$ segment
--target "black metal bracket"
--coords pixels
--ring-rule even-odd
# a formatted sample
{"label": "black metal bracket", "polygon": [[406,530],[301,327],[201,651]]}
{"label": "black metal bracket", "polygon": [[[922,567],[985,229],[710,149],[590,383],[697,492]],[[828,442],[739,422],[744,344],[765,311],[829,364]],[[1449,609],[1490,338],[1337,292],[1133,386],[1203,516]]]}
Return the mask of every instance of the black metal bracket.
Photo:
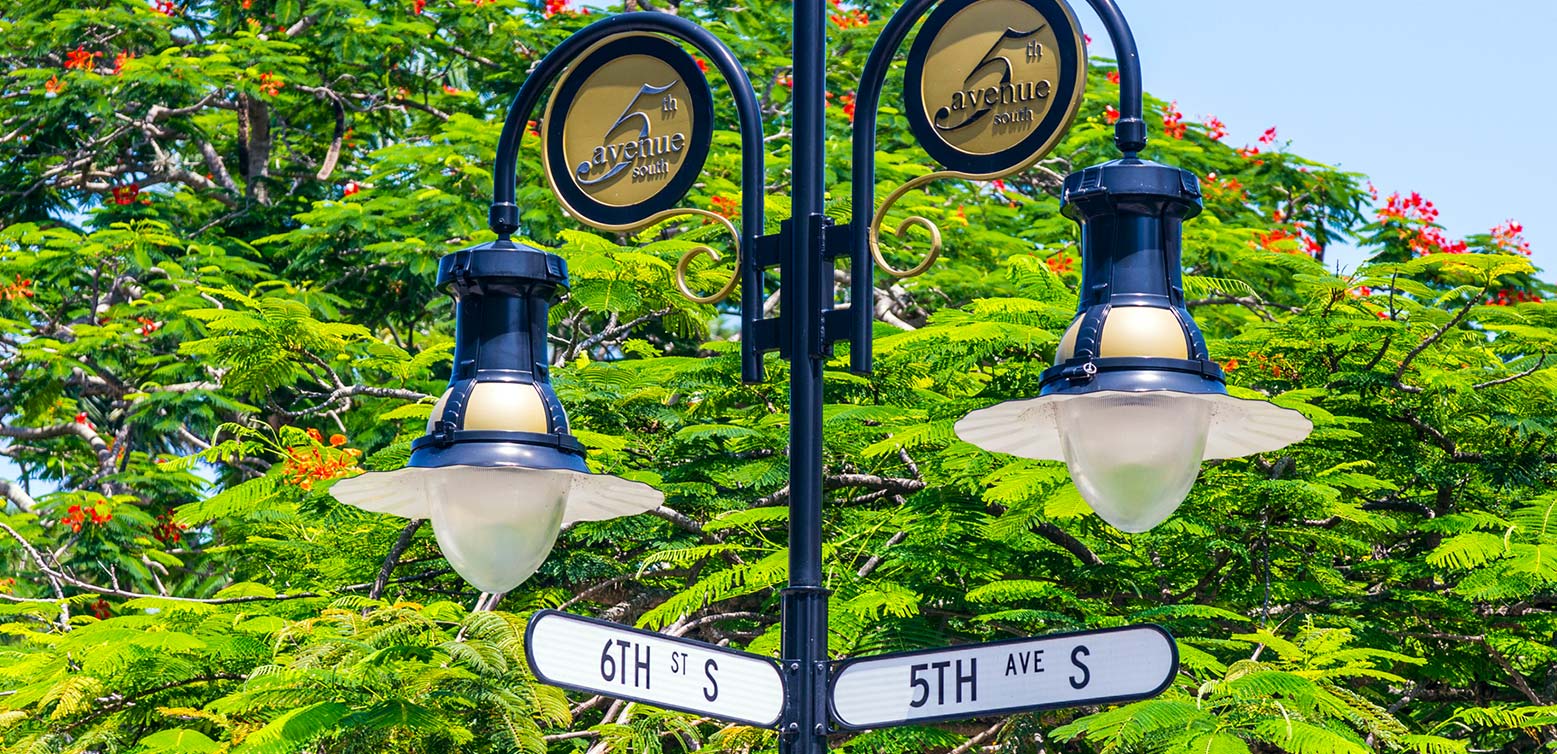
{"label": "black metal bracket", "polygon": [[[763,354],[778,351],[787,359],[788,344],[788,320],[781,309],[778,317],[767,318],[761,317],[764,291],[745,290],[742,297],[755,296],[758,302],[756,307],[757,317],[744,322],[743,337],[750,343],[759,363]],[[787,219],[780,222],[780,230],[776,233],[763,235],[756,238],[750,264],[756,269],[759,279],[770,269],[781,266],[792,242],[793,224],[792,220]]]}
{"label": "black metal bracket", "polygon": [[[842,341],[853,341],[852,323],[855,313],[852,307],[833,308],[831,295],[833,290],[831,265],[821,269],[817,283],[819,287],[819,331],[811,346],[816,353],[831,357],[833,344]],[[822,259],[831,262],[841,258],[851,258],[853,253],[853,224],[838,224],[825,215],[814,215],[807,225]],[[751,339],[758,355],[777,351],[785,359],[790,359],[789,336],[792,318],[787,316],[784,308],[786,299],[781,298],[780,312],[776,317],[755,319],[748,326],[746,336]],[[752,262],[760,272],[781,266],[793,243],[794,221],[789,219],[781,222],[779,232],[758,237],[753,248]],[[782,281],[788,285],[803,284],[798,281]]]}

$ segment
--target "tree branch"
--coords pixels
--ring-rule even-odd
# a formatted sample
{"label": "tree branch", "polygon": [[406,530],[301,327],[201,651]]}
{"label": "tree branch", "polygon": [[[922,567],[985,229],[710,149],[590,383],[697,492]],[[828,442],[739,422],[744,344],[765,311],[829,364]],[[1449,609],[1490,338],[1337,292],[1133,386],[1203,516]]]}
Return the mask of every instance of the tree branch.
{"label": "tree branch", "polygon": [[868,577],[880,564],[883,560],[883,552],[900,543],[906,538],[907,531],[899,531],[887,540],[866,562],[857,572],[857,577],[862,579]]}
{"label": "tree branch", "polygon": [[1498,385],[1509,383],[1528,376],[1539,370],[1543,366],[1547,356],[1546,352],[1542,352],[1536,364],[1529,369],[1519,373],[1505,377],[1484,382],[1473,385],[1473,390],[1479,390]]}
{"label": "tree branch", "polygon": [[417,531],[424,523],[424,519],[412,519],[402,530],[388,553],[368,594],[368,598],[375,600],[379,599],[388,583],[399,558],[410,545]]}
{"label": "tree branch", "polygon": [[653,319],[665,316],[673,310],[669,306],[646,314],[624,323],[611,325],[599,332],[579,342],[569,349],[562,362],[572,361],[585,351],[603,342],[626,334],[636,327]]}
{"label": "tree branch", "polygon": [[957,747],[949,751],[948,754],[966,754],[984,742],[998,733],[1007,723],[1008,719],[1001,719],[1001,720],[975,735],[965,742]]}
{"label": "tree branch", "polygon": [[1416,393],[1422,392],[1422,388],[1407,385],[1403,383],[1402,379],[1414,360],[1429,347],[1435,343],[1463,320],[1480,300],[1479,296],[1471,299],[1445,324],[1411,350],[1402,361],[1393,375],[1393,382],[1395,387],[1407,392]]}
{"label": "tree branch", "polygon": [[1094,566],[1105,565],[1104,561],[1077,539],[1054,524],[1047,521],[1043,521],[1036,524],[1034,528],[1035,532],[1045,539],[1065,550],[1087,565]]}
{"label": "tree branch", "polygon": [[70,628],[69,623],[69,612],[59,575],[52,571],[36,548],[17,531],[4,523],[0,523],[0,528],[2,528],[19,542],[28,555],[49,580],[57,599],[61,611],[60,622],[62,629],[68,632]]}
{"label": "tree branch", "polygon": [[36,503],[21,485],[9,480],[0,479],[0,494],[13,503],[24,513],[29,514],[34,513]]}
{"label": "tree branch", "polygon": [[319,181],[328,181],[337,164],[343,144],[346,127],[346,114],[344,106],[339,97],[332,91],[328,89],[321,88],[324,97],[329,100],[333,107],[335,115],[335,125],[332,139],[320,168],[315,177]]}

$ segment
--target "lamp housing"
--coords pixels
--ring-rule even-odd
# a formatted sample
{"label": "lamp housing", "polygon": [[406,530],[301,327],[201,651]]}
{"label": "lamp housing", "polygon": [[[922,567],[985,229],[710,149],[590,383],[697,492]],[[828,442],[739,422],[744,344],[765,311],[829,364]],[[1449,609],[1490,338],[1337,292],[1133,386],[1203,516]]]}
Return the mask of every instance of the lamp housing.
{"label": "lamp housing", "polygon": [[569,432],[568,418],[550,382],[547,337],[548,314],[552,301],[568,284],[566,263],[558,256],[506,238],[449,254],[440,260],[436,284],[455,300],[456,332],[451,381],[429,415],[426,434],[415,440],[407,467],[392,472],[369,472],[337,483],[330,490],[338,500],[363,509],[406,517],[430,519],[445,558],[469,582],[488,593],[510,590],[532,575],[548,555],[562,527],[577,521],[606,519],[653,510],[663,501],[663,494],[644,483],[589,473],[584,446]]}
{"label": "lamp housing", "polygon": [[1082,496],[1106,520],[1125,531],[1144,531],[1166,519],[1188,494],[1202,460],[1236,457],[1278,449],[1307,437],[1313,425],[1298,412],[1261,401],[1230,397],[1221,367],[1210,359],[1205,340],[1186,306],[1181,272],[1183,223],[1201,212],[1199,180],[1188,171],[1132,157],[1084,169],[1065,178],[1062,211],[1081,227],[1082,277],[1077,314],[1057,345],[1055,364],[1041,373],[1039,397],[1003,403],[971,413],[955,426],[960,438],[988,450],[1032,458],[1065,461]]}

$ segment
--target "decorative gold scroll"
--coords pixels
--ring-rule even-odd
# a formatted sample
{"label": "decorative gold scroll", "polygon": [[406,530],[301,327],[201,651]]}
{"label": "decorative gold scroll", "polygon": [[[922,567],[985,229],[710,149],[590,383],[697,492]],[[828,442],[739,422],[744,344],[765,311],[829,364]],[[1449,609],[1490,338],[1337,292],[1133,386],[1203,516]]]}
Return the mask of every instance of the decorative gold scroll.
{"label": "decorative gold scroll", "polygon": [[712,261],[719,262],[722,256],[709,245],[698,245],[686,252],[677,263],[675,272],[677,287],[684,297],[698,304],[716,304],[728,298],[740,280],[740,236],[730,219],[716,213],[696,208],[676,208],[652,215],[645,225],[656,224],[676,216],[691,215],[703,217],[719,224],[728,232],[732,240],[734,268],[728,281],[716,292],[708,296],[700,296],[692,291],[686,277],[691,262],[700,255],[707,254]]}
{"label": "decorative gold scroll", "polygon": [[940,171],[913,178],[889,194],[873,215],[868,234],[868,246],[877,266],[891,277],[902,279],[918,276],[928,270],[940,255],[943,245],[939,227],[932,221],[922,216],[913,215],[900,222],[893,232],[900,240],[905,239],[910,228],[917,225],[931,233],[931,247],[925,258],[916,266],[906,271],[894,268],[883,256],[879,242],[882,225],[888,211],[902,196],[931,182],[944,178],[959,178],[965,175],[951,171]]}

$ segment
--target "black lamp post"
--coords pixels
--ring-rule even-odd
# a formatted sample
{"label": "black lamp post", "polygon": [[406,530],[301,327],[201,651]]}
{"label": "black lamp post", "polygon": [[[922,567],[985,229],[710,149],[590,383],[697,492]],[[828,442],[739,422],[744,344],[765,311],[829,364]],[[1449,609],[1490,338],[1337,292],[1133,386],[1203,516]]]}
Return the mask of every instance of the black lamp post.
{"label": "black lamp post", "polygon": [[[521,223],[515,196],[519,141],[545,89],[571,65],[599,69],[594,53],[609,43],[681,72],[686,65],[636,38],[676,38],[699,50],[722,75],[734,100],[742,146],[742,228],[739,234],[743,379],[761,381],[763,353],[776,350],[790,365],[790,500],[789,586],[782,591],[783,752],[824,752],[830,724],[827,601],[822,558],[822,379],[834,342],[850,341],[852,370],[870,372],[877,231],[887,207],[913,185],[897,190],[872,217],[837,226],[824,214],[826,7],[824,0],[794,0],[792,213],[779,234],[763,235],[763,131],[755,94],[739,62],[724,44],[690,20],[655,12],[627,13],[596,22],[567,39],[533,68],[509,109],[497,153],[490,225],[499,240],[450,255],[440,264],[439,281],[459,302],[454,376],[406,470],[346,479],[332,489],[341,500],[367,509],[432,520],[441,545],[458,572],[486,591],[508,590],[534,573],[564,522],[631,514],[658,506],[661,496],[643,485],[591,474],[548,380],[544,342],[547,306],[567,280],[560,258],[511,240]],[[1078,315],[1042,381],[1041,396],[977,411],[957,425],[962,438],[991,450],[1066,461],[1084,495],[1104,517],[1126,530],[1141,531],[1166,517],[1188,491],[1202,460],[1277,448],[1305,437],[1310,426],[1299,414],[1260,402],[1231,399],[1184,302],[1179,270],[1181,223],[1200,211],[1198,185],[1192,174],[1136,158],[1147,142],[1139,62],[1133,37],[1114,0],[1089,0],[1107,29],[1119,59],[1121,98],[1115,141],[1125,159],[1079,172],[1065,180],[1065,211],[1083,225],[1083,287]],[[858,84],[853,139],[853,208],[875,209],[875,127],[887,70],[908,34],[938,0],[908,0],[883,27]],[[1075,61],[1069,111],[1052,115],[1050,141],[1008,164],[986,154],[942,176],[986,180],[1023,169],[1050,147],[1079,103],[1085,72],[1079,30],[1056,41]],[[636,228],[688,210],[666,210],[680,195],[582,209],[567,199],[571,191],[559,191],[569,211],[602,229]],[[655,143],[648,114],[633,112],[605,129],[612,134],[627,121],[636,153],[677,148],[677,135]],[[640,91],[664,97],[663,116],[680,116],[670,86],[695,99],[707,90],[679,79]],[[838,257],[851,260],[850,306],[833,308],[833,266]],[[780,268],[780,316],[763,319],[765,270]],[[609,161],[598,155],[561,166],[582,176]],[[1040,9],[1069,12],[1060,0],[1019,0]],[[572,117],[566,102],[547,107],[549,119]],[[564,136],[547,150],[565,156],[570,147]],[[1028,63],[1047,52],[1028,43]]]}

